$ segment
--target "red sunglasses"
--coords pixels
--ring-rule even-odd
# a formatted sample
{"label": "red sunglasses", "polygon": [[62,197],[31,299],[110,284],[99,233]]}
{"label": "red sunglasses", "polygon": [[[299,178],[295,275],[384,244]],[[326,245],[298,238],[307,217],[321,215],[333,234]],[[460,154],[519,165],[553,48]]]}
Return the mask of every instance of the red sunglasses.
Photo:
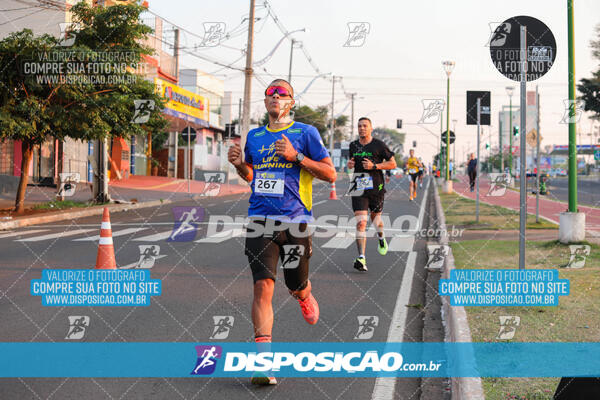
{"label": "red sunglasses", "polygon": [[292,95],[290,91],[286,88],[281,86],[271,86],[267,88],[265,92],[265,96],[272,96],[276,93],[280,95],[281,96],[287,96],[292,97]]}

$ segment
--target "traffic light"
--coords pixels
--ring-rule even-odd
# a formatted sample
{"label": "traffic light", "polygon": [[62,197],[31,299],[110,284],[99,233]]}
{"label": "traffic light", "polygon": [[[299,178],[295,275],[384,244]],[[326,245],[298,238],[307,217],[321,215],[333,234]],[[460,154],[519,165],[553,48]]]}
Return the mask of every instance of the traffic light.
{"label": "traffic light", "polygon": [[514,137],[518,137],[519,135],[519,128],[520,127],[517,126],[513,127],[513,135]]}
{"label": "traffic light", "polygon": [[417,142],[415,141],[413,141],[413,148],[416,148],[417,146]]}
{"label": "traffic light", "polygon": [[402,119],[397,119],[397,129],[402,129]]}

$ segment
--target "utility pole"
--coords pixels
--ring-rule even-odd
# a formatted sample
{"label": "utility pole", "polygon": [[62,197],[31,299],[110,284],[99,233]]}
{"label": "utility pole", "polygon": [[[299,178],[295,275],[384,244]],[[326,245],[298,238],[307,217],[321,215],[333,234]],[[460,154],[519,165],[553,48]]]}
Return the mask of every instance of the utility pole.
{"label": "utility pole", "polygon": [[536,87],[536,106],[537,110],[536,127],[536,154],[537,152],[536,161],[536,223],[539,223],[539,206],[540,184],[540,123],[540,113],[539,94],[537,84]]}
{"label": "utility pole", "polygon": [[577,213],[577,152],[576,143],[575,102],[576,95],[575,82],[575,67],[574,44],[573,0],[567,0],[568,38],[568,88],[570,104],[569,117],[568,172],[568,211],[572,213]]}
{"label": "utility pole", "polygon": [[174,48],[175,70],[175,74],[177,82],[178,84],[179,78],[179,49],[180,31],[177,27],[174,30]]}
{"label": "utility pole", "polygon": [[292,38],[291,41],[290,55],[289,68],[288,81],[291,85],[292,77],[292,67],[293,53],[295,41],[296,40]]}
{"label": "utility pole", "polygon": [[329,142],[330,152],[330,156],[332,156],[333,152],[334,129],[335,125],[334,114],[334,109],[335,87],[335,83],[336,77],[334,74],[332,77],[332,92],[331,109],[331,113],[330,134],[330,138]]}
{"label": "utility pole", "polygon": [[352,93],[351,96],[351,137],[350,141],[353,141],[354,139],[354,101],[356,93]]}
{"label": "utility pole", "polygon": [[500,173],[504,173],[504,166],[503,151],[502,132],[502,127],[503,129],[502,122],[502,118],[499,118],[499,145],[500,165]]}
{"label": "utility pole", "polygon": [[246,54],[245,81],[244,88],[243,117],[242,116],[240,136],[241,136],[241,147],[244,148],[248,130],[249,130],[250,120],[250,113],[251,91],[252,77],[253,73],[252,64],[253,40],[254,36],[254,24],[255,0],[250,0],[250,7],[248,25],[248,36]]}

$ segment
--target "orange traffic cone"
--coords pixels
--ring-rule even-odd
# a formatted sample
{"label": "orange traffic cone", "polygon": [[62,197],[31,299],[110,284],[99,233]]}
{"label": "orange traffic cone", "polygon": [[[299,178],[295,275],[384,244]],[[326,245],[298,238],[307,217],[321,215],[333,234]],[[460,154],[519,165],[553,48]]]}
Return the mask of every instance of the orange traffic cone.
{"label": "orange traffic cone", "polygon": [[99,245],[96,264],[96,269],[117,269],[113,243],[111,226],[108,208],[106,206],[104,209],[101,226]]}
{"label": "orange traffic cone", "polygon": [[330,200],[338,200],[336,193],[336,189],[335,182],[333,182],[331,188],[329,199]]}

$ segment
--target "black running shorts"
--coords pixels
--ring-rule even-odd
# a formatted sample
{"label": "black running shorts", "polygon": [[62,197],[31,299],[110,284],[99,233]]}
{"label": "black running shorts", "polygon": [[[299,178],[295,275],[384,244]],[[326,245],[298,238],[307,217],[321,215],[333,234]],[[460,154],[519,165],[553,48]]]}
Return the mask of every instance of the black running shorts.
{"label": "black running shorts", "polygon": [[352,196],[352,205],[353,211],[369,210],[375,213],[379,213],[383,211],[384,201],[384,193],[377,194],[373,194],[360,196]]}
{"label": "black running shorts", "polygon": [[412,182],[416,182],[417,179],[419,175],[418,173],[413,173],[415,174],[410,174],[410,178]]}
{"label": "black running shorts", "polygon": [[[262,279],[276,279],[278,261],[281,260],[286,286],[293,291],[305,289],[308,280],[309,260],[312,254],[312,239],[306,223],[284,223],[275,220],[275,228],[268,232],[264,229],[265,225],[265,219],[250,219],[252,223],[248,224],[245,245],[245,253],[248,258],[253,277],[254,283]],[[253,233],[258,231],[262,232],[257,235]]]}

